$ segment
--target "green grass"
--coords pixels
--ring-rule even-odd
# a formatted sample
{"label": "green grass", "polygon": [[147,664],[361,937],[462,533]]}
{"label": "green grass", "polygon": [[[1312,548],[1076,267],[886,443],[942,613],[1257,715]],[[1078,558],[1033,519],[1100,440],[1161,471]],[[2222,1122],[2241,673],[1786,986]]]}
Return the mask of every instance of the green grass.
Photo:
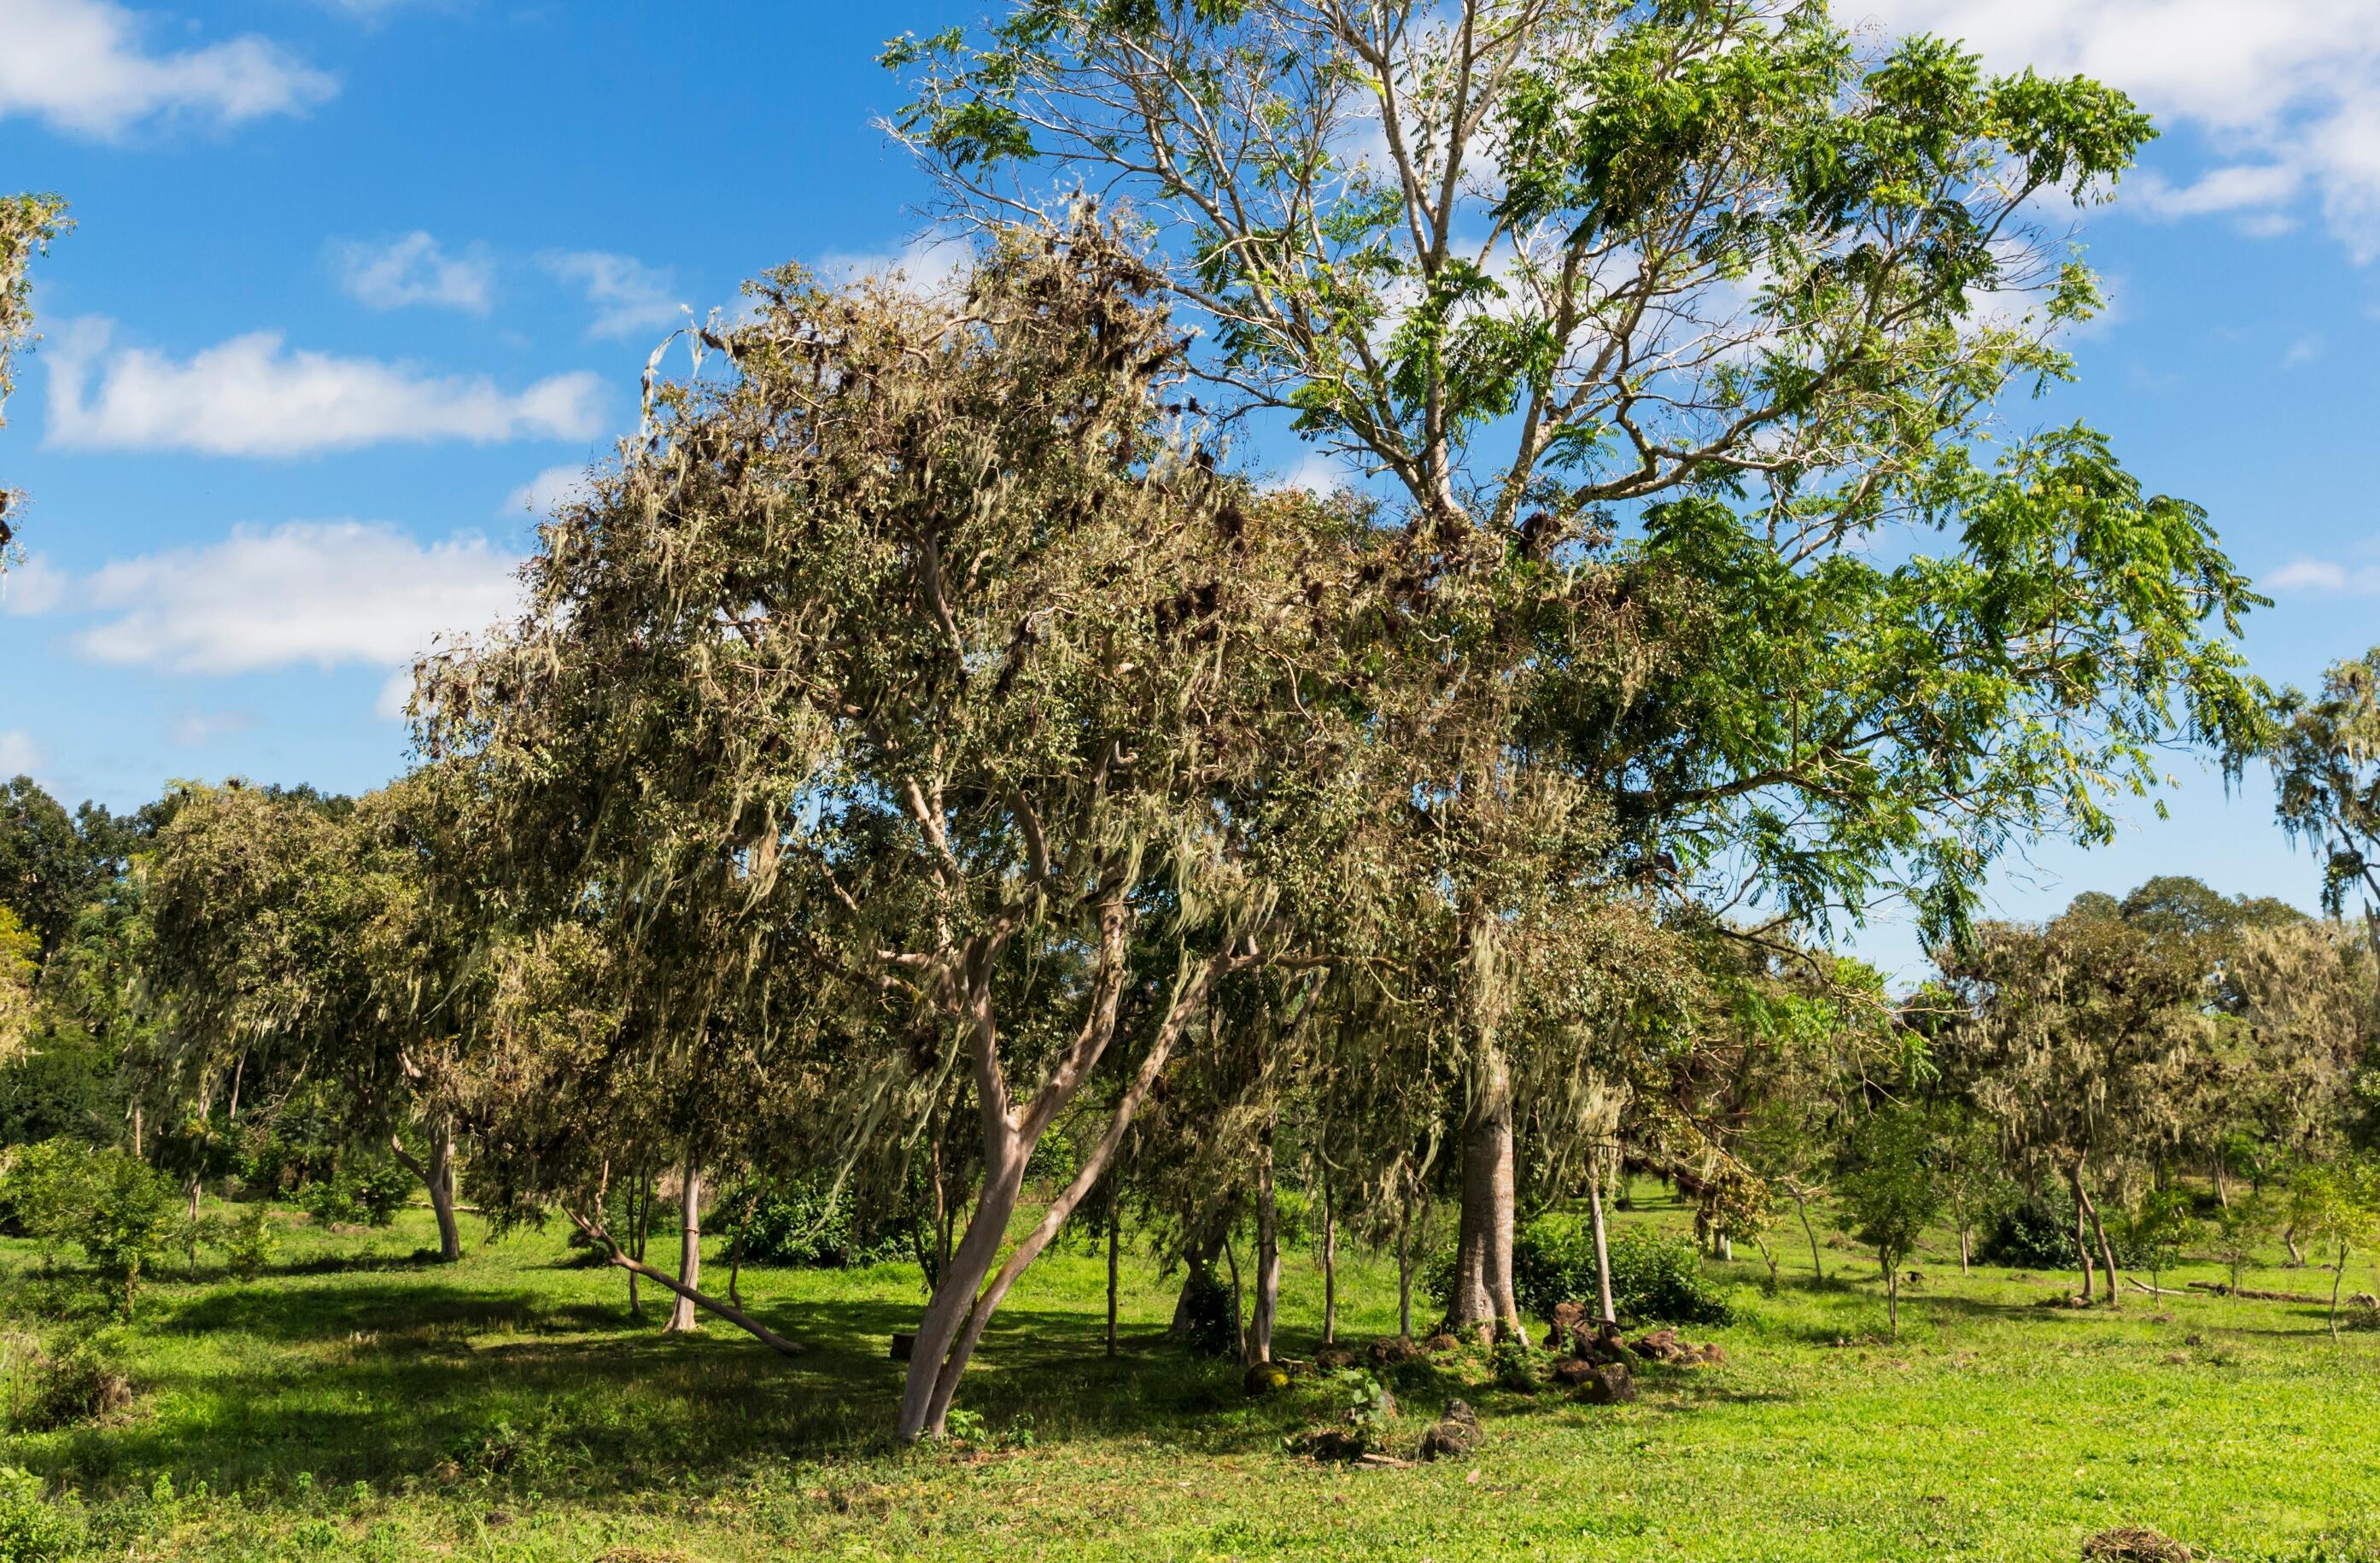
{"label": "green grass", "polygon": [[[2320,1308],[2129,1293],[2119,1314],[2039,1307],[2075,1278],[1976,1271],[1930,1253],[1893,1344],[1868,1261],[1830,1250],[1835,1284],[1813,1287],[1805,1250],[1770,1298],[1756,1263],[1727,1266],[1743,1305],[1720,1367],[1645,1373],[1643,1398],[1621,1409],[1494,1390],[1475,1357],[1415,1363],[1394,1378],[1408,1442],[1451,1394],[1479,1408],[1489,1439],[1477,1461],[1384,1471],[1321,1467],[1282,1452],[1281,1438],[1330,1414],[1323,1385],[1250,1403],[1230,1364],[1194,1361],[1162,1337],[1173,1297],[1146,1263],[1127,1264],[1122,1357],[1102,1356],[1103,1260],[1062,1251],[1031,1270],[997,1318],[959,1398],[988,1428],[987,1447],[901,1451],[887,1437],[901,1372],[885,1349],[920,1302],[915,1270],[747,1273],[747,1301],[808,1352],[783,1360],[715,1320],[698,1338],[663,1338],[650,1293],[642,1324],[625,1317],[623,1276],[569,1264],[558,1232],[480,1244],[457,1266],[420,1263],[426,1211],[381,1234],[290,1233],[276,1270],[257,1282],[158,1280],[113,1346],[139,1389],[133,1410],[100,1425],[0,1436],[0,1458],[78,1496],[94,1550],[117,1557],[406,1559],[1088,1558],[1676,1559],[2069,1558],[2100,1528],[2148,1524],[2229,1559],[2380,1558],[2380,1335],[2329,1341]],[[1358,1261],[1342,1269],[1347,1338],[1393,1330],[1393,1268]],[[1319,1321],[1319,1276],[1303,1254],[1286,1267],[1284,1348],[1303,1355]],[[0,1242],[7,1329],[36,1328],[30,1250]],[[2250,1284],[2325,1291],[2327,1272],[2269,1270]],[[1655,1205],[1623,1218],[1682,1225],[1682,1213]]]}

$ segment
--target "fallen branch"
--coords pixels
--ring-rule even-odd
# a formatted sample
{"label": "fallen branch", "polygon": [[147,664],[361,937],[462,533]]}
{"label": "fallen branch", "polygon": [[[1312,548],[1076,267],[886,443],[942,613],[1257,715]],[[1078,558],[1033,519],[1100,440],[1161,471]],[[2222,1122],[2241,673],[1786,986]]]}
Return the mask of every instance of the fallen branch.
{"label": "fallen branch", "polygon": [[2190,1295],[2188,1291],[2175,1288],[2165,1288],[2143,1283],[2134,1278],[2126,1277],[2127,1283],[2138,1291],[2154,1296],[2185,1297]]}
{"label": "fallen branch", "polygon": [[680,1283],[675,1277],[628,1255],[602,1225],[569,1209],[565,1211],[582,1234],[605,1251],[610,1264],[632,1271],[740,1327],[780,1353],[790,1356],[801,1354],[803,1349],[759,1323],[739,1308]]}
{"label": "fallen branch", "polygon": [[2222,1296],[2232,1296],[2248,1300],[2279,1301],[2326,1306],[2330,1300],[2325,1297],[2303,1293],[2248,1288],[2235,1288],[2225,1283],[2192,1281],[2186,1284],[2190,1288]]}

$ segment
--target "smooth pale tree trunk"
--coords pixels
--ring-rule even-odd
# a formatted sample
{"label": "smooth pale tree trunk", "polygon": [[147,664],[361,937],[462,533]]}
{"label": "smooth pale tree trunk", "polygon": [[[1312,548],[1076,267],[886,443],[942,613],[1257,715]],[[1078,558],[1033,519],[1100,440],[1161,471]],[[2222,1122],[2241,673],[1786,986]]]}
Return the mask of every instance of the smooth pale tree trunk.
{"label": "smooth pale tree trunk", "polygon": [[681,1244],[675,1300],[671,1313],[663,1327],[663,1333],[691,1333],[701,1328],[693,1297],[700,1282],[700,1205],[702,1184],[701,1173],[690,1154],[684,1166],[680,1203]]}
{"label": "smooth pale tree trunk", "polygon": [[1601,1192],[1600,1154],[1591,1161],[1589,1183],[1591,1231],[1597,1277],[1598,1323],[1617,1325],[1611,1284],[1608,1233]]}
{"label": "smooth pale tree trunk", "polygon": [[1321,1186],[1322,1218],[1321,1252],[1325,1294],[1322,1344],[1336,1345],[1336,1305],[1335,1232],[1329,1183],[1326,1178]]}
{"label": "smooth pale tree trunk", "polygon": [[2338,1304],[2349,1252],[2348,1245],[2342,1242],[2338,1247],[2334,1272],[2334,1282],[2330,1296],[2328,1323],[2330,1335],[2335,1346],[2339,1340]]}
{"label": "smooth pale tree trunk", "polygon": [[1272,1362],[1272,1339],[1278,1311],[1281,1263],[1278,1214],[1270,1133],[1268,1130],[1258,1153],[1256,1206],[1257,1236],[1255,1298],[1248,1335],[1247,1362],[1257,1363]]}
{"label": "smooth pale tree trunk", "polygon": [[430,1158],[426,1164],[414,1156],[404,1146],[401,1135],[393,1134],[390,1144],[396,1160],[424,1184],[435,1216],[440,1237],[440,1257],[443,1264],[459,1261],[462,1252],[457,1223],[454,1132],[450,1122],[443,1119],[433,1122],[430,1134]]}
{"label": "smooth pale tree trunk", "polygon": [[982,1186],[967,1226],[919,1321],[895,1432],[904,1443],[941,1435],[960,1379],[986,1327],[1015,1279],[1047,1247],[1106,1170],[1189,1020],[1198,1010],[1216,979],[1245,960],[1228,948],[1178,981],[1163,1019],[1138,1069],[1125,1083],[1100,1139],[1084,1154],[1075,1178],[1052,1200],[1040,1219],[994,1271],[1033,1149],[1054,1117],[1074,1097],[1097,1064],[1113,1032],[1123,981],[1126,925],[1123,909],[1116,904],[1102,913],[1100,970],[1084,1028],[1031,1103],[1013,1106],[997,1052],[988,966],[998,951],[984,949],[968,962],[975,1077],[985,1157]]}
{"label": "smooth pale tree trunk", "polygon": [[1804,1228],[1812,1256],[1814,1274],[1816,1279],[1823,1282],[1825,1277],[1820,1249],[1809,1214],[1806,1195],[1796,1190],[1792,1194],[1801,1221]]}
{"label": "smooth pale tree trunk", "polygon": [[[2076,1195],[2075,1233],[2082,1276],[2081,1299],[2086,1305],[2094,1300],[2094,1258],[2088,1222],[2082,1204],[2081,1170],[2079,1165],[2070,1170],[2070,1183]],[[2112,1289],[2115,1283],[2111,1276],[2108,1284]]]}
{"label": "smooth pale tree trunk", "polygon": [[2081,1207],[2088,1220],[2091,1237],[2095,1242],[2102,1264],[2107,1291],[2107,1305],[2111,1309],[2120,1309],[2120,1293],[2117,1265],[2112,1252],[2112,1247],[2095,1203],[2089,1199],[2079,1166],[2074,1181],[2074,1189]]}
{"label": "smooth pale tree trunk", "polygon": [[1512,1101],[1509,1066],[1500,1051],[1493,1051],[1487,1062],[1464,1127],[1462,1193],[1454,1292],[1449,1307],[1450,1324],[1456,1328],[1482,1327],[1515,1335],[1521,1327],[1513,1289],[1512,1264],[1516,1195]]}

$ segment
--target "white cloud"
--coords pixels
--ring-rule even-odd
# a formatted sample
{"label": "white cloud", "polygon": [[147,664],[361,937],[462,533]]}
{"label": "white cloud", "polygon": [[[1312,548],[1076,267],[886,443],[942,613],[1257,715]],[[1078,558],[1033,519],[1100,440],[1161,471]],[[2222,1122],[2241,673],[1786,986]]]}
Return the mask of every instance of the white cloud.
{"label": "white cloud", "polygon": [[928,237],[912,242],[898,251],[831,252],[820,258],[814,268],[820,278],[834,283],[899,275],[907,284],[923,293],[935,294],[948,290],[963,276],[973,261],[973,253],[965,244],[953,238]]}
{"label": "white cloud", "polygon": [[614,252],[590,251],[548,252],[539,259],[547,271],[557,279],[579,287],[597,312],[588,330],[592,336],[625,338],[667,328],[683,319],[684,308],[674,295],[674,282],[669,270],[650,267],[631,257]]}
{"label": "white cloud", "polygon": [[1302,490],[1319,497],[1327,497],[1342,489],[1361,486],[1359,475],[1340,458],[1323,451],[1309,451],[1278,482],[1279,488]]}
{"label": "white cloud", "polygon": [[459,309],[475,313],[485,313],[490,306],[494,269],[484,250],[477,247],[460,256],[449,256],[427,231],[419,230],[382,244],[343,239],[331,248],[344,289],[369,308],[383,311],[422,304]]}
{"label": "white cloud", "polygon": [[2252,214],[2253,231],[2271,232],[2271,214],[2311,190],[2332,231],[2360,262],[2380,256],[2380,0],[1869,0],[1869,8],[1895,31],[1925,31],[1965,41],[1999,69],[2033,65],[2050,74],[2083,72],[2127,92],[2166,125],[2182,123],[2207,135],[2221,163],[2214,171],[2183,187],[2143,177],[2127,191],[2147,215]]}
{"label": "white cloud", "polygon": [[268,531],[242,526],[219,543],[149,554],[110,564],[77,583],[74,604],[107,616],[73,638],[78,652],[96,661],[175,673],[232,675],[293,665],[402,667],[443,634],[476,631],[509,616],[518,604],[517,561],[479,536],[462,535],[427,545],[384,524],[345,520],[287,523]]}
{"label": "white cloud", "polygon": [[2281,362],[2284,368],[2295,368],[2313,363],[2322,358],[2326,348],[2326,340],[2320,333],[2310,333],[2300,336],[2291,342],[2284,353]]}
{"label": "white cloud", "polygon": [[559,507],[585,496],[588,491],[586,468],[566,465],[548,468],[511,492],[500,514],[512,518],[526,510],[541,519],[551,515]]}
{"label": "white cloud", "polygon": [[2258,584],[2276,591],[2300,591],[2380,597],[2380,566],[2363,566],[2352,568],[2333,561],[2300,556],[2265,577]]}
{"label": "white cloud", "polygon": [[64,592],[67,577],[40,556],[32,556],[0,575],[0,612],[14,616],[39,615],[55,605]]}
{"label": "white cloud", "polygon": [[258,719],[253,713],[235,710],[212,712],[187,710],[175,714],[167,723],[167,737],[176,746],[191,748],[201,747],[220,738],[236,735],[255,727]]}
{"label": "white cloud", "polygon": [[162,116],[192,116],[227,124],[303,110],[334,95],[336,83],[263,38],[245,36],[176,53],[151,53],[142,37],[152,19],[105,0],[0,0],[0,114],[34,116],[58,130],[85,136],[115,137],[144,120]]}
{"label": "white cloud", "polygon": [[46,751],[29,733],[13,729],[0,729],[0,778],[9,778],[42,769],[47,763]]}
{"label": "white cloud", "polygon": [[482,444],[526,438],[589,439],[601,425],[601,383],[587,372],[552,376],[508,395],[485,376],[434,376],[402,364],[285,348],[279,332],[258,332],[236,337],[179,361],[140,348],[109,350],[110,322],[85,319],[60,332],[50,355],[48,444],[74,450],[184,450],[213,455],[284,457],[382,443],[461,440]]}

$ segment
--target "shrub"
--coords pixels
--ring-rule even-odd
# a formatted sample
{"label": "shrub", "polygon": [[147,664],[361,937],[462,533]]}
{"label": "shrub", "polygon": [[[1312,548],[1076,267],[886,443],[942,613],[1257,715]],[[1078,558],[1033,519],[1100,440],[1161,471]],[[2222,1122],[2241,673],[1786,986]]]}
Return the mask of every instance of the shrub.
{"label": "shrub", "polygon": [[[743,1227],[741,1257],[744,1264],[808,1268],[853,1268],[912,1257],[912,1221],[899,1218],[872,1220],[862,1215],[848,1187],[837,1192],[830,1185],[804,1184],[771,1189],[754,1203],[748,1223]],[[732,1197],[712,1219],[714,1229],[733,1233],[742,1219],[743,1199]]]}
{"label": "shrub", "polygon": [[[1722,1289],[1703,1273],[1700,1256],[1689,1239],[1663,1235],[1645,1227],[1632,1227],[1609,1239],[1614,1310],[1624,1321],[1708,1325],[1729,1323],[1733,1312]],[[1599,1294],[1589,1222],[1574,1215],[1557,1214],[1538,1217],[1524,1225],[1514,1235],[1513,1265],[1516,1300],[1525,1317],[1549,1318],[1556,1304],[1567,1300],[1589,1301]],[[1446,1250],[1429,1263],[1422,1276],[1425,1292],[1442,1310],[1452,1300],[1454,1253]]]}
{"label": "shrub", "polygon": [[212,1232],[212,1244],[222,1255],[231,1275],[242,1280],[253,1280],[270,1261],[276,1243],[266,1207],[259,1203],[245,1207],[237,1215],[218,1224]]}
{"label": "shrub", "polygon": [[1236,1351],[1238,1341],[1238,1325],[1234,1317],[1235,1302],[1230,1286],[1209,1270],[1193,1270],[1184,1279],[1182,1296],[1182,1338],[1196,1353],[1218,1358]]}
{"label": "shrub", "polygon": [[45,1499],[40,1480],[18,1468],[0,1467],[0,1563],[60,1563],[82,1549],[83,1527],[75,1508]]}
{"label": "shrub", "polygon": [[47,1431],[88,1422],[125,1407],[132,1397],[128,1380],[109,1360],[96,1337],[75,1334],[54,1348],[36,1348],[16,1376],[10,1398],[10,1422],[22,1431]]}
{"label": "shrub", "polygon": [[[2067,1191],[2054,1187],[2018,1198],[1996,1212],[1986,1228],[1975,1256],[1980,1263],[2019,1269],[2058,1270],[2079,1268],[2075,1204]],[[2109,1221],[2108,1239],[2119,1265],[2143,1267],[2143,1258],[2132,1247],[2120,1221]]]}
{"label": "shrub", "polygon": [[1510,1390],[1533,1391],[1539,1386],[1539,1371],[1545,1356],[1525,1336],[1516,1337],[1507,1336],[1497,1340],[1490,1350],[1488,1367],[1498,1386]]}
{"label": "shrub", "polygon": [[419,1186],[416,1178],[404,1168],[390,1162],[358,1164],[343,1162],[331,1177],[303,1186],[297,1195],[298,1204],[320,1221],[329,1224],[364,1225],[375,1227],[389,1227]]}

